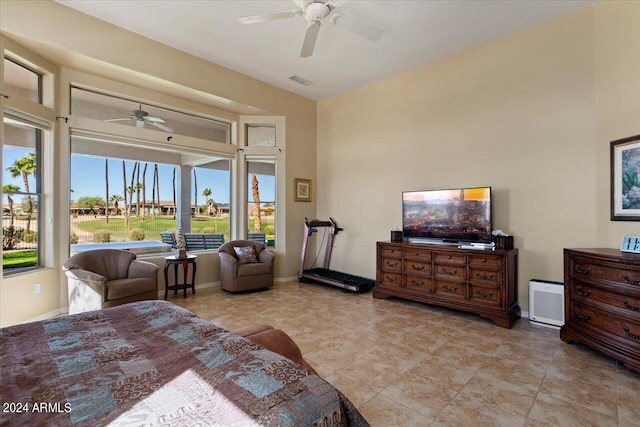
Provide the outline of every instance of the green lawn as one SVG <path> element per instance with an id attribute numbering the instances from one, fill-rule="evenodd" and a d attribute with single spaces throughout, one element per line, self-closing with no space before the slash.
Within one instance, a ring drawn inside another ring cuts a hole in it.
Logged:
<path id="1" fill-rule="evenodd" d="M 106 230 L 110 232 L 112 241 L 124 241 L 129 240 L 129 232 L 125 224 L 124 218 L 118 217 L 109 219 L 108 225 L 104 218 L 82 221 L 73 221 L 74 227 L 80 230 L 92 233 L 98 230 Z M 145 240 L 160 240 L 160 231 L 176 230 L 176 220 L 170 216 L 156 216 L 156 218 L 148 217 L 144 220 L 136 217 L 131 218 L 131 224 L 130 229 L 138 228 L 145 231 Z M 229 234 L 229 218 L 202 217 L 192 218 L 192 227 L 202 233 L 205 228 L 213 228 L 215 233 L 224 233 L 228 240 Z M 263 229 L 273 226 L 273 219 L 263 219 L 262 222 Z"/>
<path id="2" fill-rule="evenodd" d="M 34 249 L 27 250 L 23 250 L 7 251 L 3 252 L 3 269 L 14 268 L 19 268 L 32 267 L 37 265 L 37 251 Z"/>

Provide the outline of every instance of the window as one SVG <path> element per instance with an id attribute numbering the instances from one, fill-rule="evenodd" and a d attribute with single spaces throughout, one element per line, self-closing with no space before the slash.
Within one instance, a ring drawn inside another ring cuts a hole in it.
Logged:
<path id="1" fill-rule="evenodd" d="M 42 76 L 26 67 L 6 57 L 5 56 L 4 62 L 3 90 L 8 94 L 15 95 L 27 99 L 36 103 L 42 103 Z"/>
<path id="2" fill-rule="evenodd" d="M 118 96 L 103 94 L 93 90 L 71 87 L 71 94 L 72 98 L 71 111 L 72 115 L 135 127 L 155 130 L 212 141 L 230 143 L 231 137 L 231 125 L 225 122 L 156 106 Z"/>
<path id="3" fill-rule="evenodd" d="M 175 233 L 181 227 L 185 233 L 221 233 L 229 240 L 230 178 L 230 160 L 213 156 L 191 155 L 182 152 L 160 151 L 129 144 L 123 139 L 111 137 L 121 143 L 106 140 L 98 141 L 79 132 L 72 137 L 70 230 L 71 252 L 77 252 L 98 244 L 113 242 L 142 242 L 135 246 L 135 251 L 156 252 L 171 249 L 157 243 L 163 242 L 161 232 Z M 185 211 L 185 203 L 189 212 L 187 226 L 180 226 L 180 214 Z M 191 187 L 190 200 L 181 198 L 182 189 Z M 194 158 L 198 160 L 198 167 L 190 166 L 189 161 Z"/>
<path id="4" fill-rule="evenodd" d="M 231 173 L 231 161 L 227 159 L 216 159 L 205 165 L 201 165 L 192 169 L 192 194 L 193 214 L 191 218 L 191 233 L 224 234 L 224 241 L 230 241 L 230 228 Z"/>
<path id="5" fill-rule="evenodd" d="M 271 156 L 259 157 L 248 157 L 246 164 L 247 176 L 247 222 L 248 226 L 247 235 L 250 240 L 257 240 L 263 242 L 269 247 L 275 247 L 276 223 L 276 166 L 275 158 Z"/>
<path id="6" fill-rule="evenodd" d="M 21 114 L 13 114 L 9 111 L 4 111 L 3 126 L 4 138 L 2 158 L 3 174 L 3 184 L 2 188 L 3 200 L 3 270 L 5 274 L 40 266 L 41 262 L 39 239 L 41 228 L 41 170 L 40 165 L 42 141 L 45 130 L 34 124 L 35 119 L 30 121 Z"/>
<path id="7" fill-rule="evenodd" d="M 275 126 L 271 126 L 253 125 L 249 124 L 251 125 L 247 125 L 247 146 L 252 147 L 276 147 L 276 130 Z"/>

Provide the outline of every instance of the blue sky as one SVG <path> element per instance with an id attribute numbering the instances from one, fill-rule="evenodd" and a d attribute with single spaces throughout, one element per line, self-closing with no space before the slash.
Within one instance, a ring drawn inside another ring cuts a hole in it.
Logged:
<path id="1" fill-rule="evenodd" d="M 71 186 L 72 190 L 71 199 L 76 200 L 83 196 L 98 196 L 104 198 L 105 194 L 105 162 L 104 158 L 73 155 L 71 159 Z M 205 199 L 201 192 L 206 188 L 211 189 L 212 193 L 211 197 L 217 203 L 230 203 L 230 178 L 228 172 L 203 169 L 198 169 L 197 173 L 198 189 L 198 204 L 204 204 Z M 22 177 L 12 178 L 6 170 L 15 160 L 28 154 L 30 150 L 4 146 L 3 152 L 3 185 L 13 184 L 23 188 Z M 158 164 L 160 195 L 160 200 L 172 200 L 173 183 L 173 165 Z M 109 195 L 117 194 L 123 196 L 122 171 L 122 160 L 109 159 Z M 258 175 L 258 179 L 260 183 L 260 197 L 263 202 L 274 201 L 275 183 L 274 177 Z M 151 199 L 153 178 L 153 164 L 149 162 L 146 173 L 146 198 Z M 126 161 L 127 185 L 130 185 L 131 173 L 133 169 L 133 161 Z M 32 177 L 30 177 L 30 186 L 35 185 Z M 248 191 L 249 196 L 251 199 L 251 191 Z M 192 187 L 192 198 L 194 191 Z"/>

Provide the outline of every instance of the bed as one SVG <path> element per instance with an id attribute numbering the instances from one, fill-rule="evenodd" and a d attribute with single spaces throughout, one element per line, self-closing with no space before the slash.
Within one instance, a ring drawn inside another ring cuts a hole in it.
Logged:
<path id="1" fill-rule="evenodd" d="M 304 426 L 367 426 L 367 422 L 344 395 L 317 375 L 294 362 L 247 339 L 199 318 L 192 313 L 166 301 L 143 301 L 105 309 L 0 329 L 0 404 L 0 425 L 53 425 L 60 426 L 139 425 Z"/>

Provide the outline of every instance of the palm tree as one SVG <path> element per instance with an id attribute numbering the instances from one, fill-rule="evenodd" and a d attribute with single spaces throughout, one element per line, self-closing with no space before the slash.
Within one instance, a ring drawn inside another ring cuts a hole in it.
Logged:
<path id="1" fill-rule="evenodd" d="M 28 176 L 35 173 L 37 168 L 37 160 L 35 152 L 31 152 L 26 156 L 15 160 L 12 165 L 7 168 L 7 171 L 11 174 L 12 178 L 22 176 L 27 202 L 27 215 L 28 213 L 26 228 L 26 233 L 30 233 L 30 227 L 31 217 L 33 210 L 33 202 L 30 195 Z"/>
<path id="2" fill-rule="evenodd" d="M 14 209 L 14 202 L 11 194 L 16 192 L 20 190 L 20 187 L 12 184 L 6 184 L 2 186 L 2 190 L 6 195 L 8 200 L 10 215 L 10 226 L 13 227 L 14 225 L 15 214 Z"/>
<path id="3" fill-rule="evenodd" d="M 106 195 L 105 199 L 106 203 L 105 216 L 106 223 L 109 223 L 109 200 L 110 202 L 109 193 L 109 184 L 108 163 L 108 158 L 105 158 L 105 177 Z"/>
<path id="4" fill-rule="evenodd" d="M 177 208 L 176 201 L 176 168 L 174 165 L 173 172 L 173 219 L 176 219 L 176 206 Z"/>
<path id="5" fill-rule="evenodd" d="M 260 206 L 259 183 L 255 174 L 252 177 L 252 191 L 254 202 L 254 231 L 258 232 L 262 231 L 261 216 Z"/>
<path id="6" fill-rule="evenodd" d="M 152 195 L 151 212 L 152 218 L 155 219 L 155 205 L 156 199 L 155 194 L 156 188 L 157 170 L 157 164 L 154 164 L 153 178 L 152 187 Z M 159 203 L 158 206 L 159 208 Z"/>
<path id="7" fill-rule="evenodd" d="M 146 173 L 148 165 L 147 161 L 145 163 L 142 175 L 142 188 L 141 186 L 142 194 L 142 200 L 143 212 L 142 217 L 143 221 L 145 219 L 146 209 Z"/>
<path id="8" fill-rule="evenodd" d="M 124 198 L 122 196 L 115 194 L 110 196 L 109 202 L 114 205 L 116 215 L 118 212 L 119 206 L 119 202 L 124 200 Z"/>
<path id="9" fill-rule="evenodd" d="M 207 206 L 207 212 L 209 216 L 211 213 L 211 201 L 209 198 L 209 197 L 212 193 L 211 189 L 209 188 L 205 188 L 202 193 L 205 198 L 205 202 Z"/>
<path id="10" fill-rule="evenodd" d="M 197 216 L 199 212 L 198 203 L 197 199 L 198 195 L 197 180 L 196 170 L 194 167 L 193 172 L 194 183 L 195 209 L 195 215 Z"/>
<path id="11" fill-rule="evenodd" d="M 134 165 L 131 177 L 131 183 L 129 187 L 127 187 L 127 191 L 129 195 L 129 204 L 128 208 L 130 212 L 129 214 L 131 215 L 131 211 L 133 204 L 133 194 L 135 191 L 135 177 L 139 162 L 134 162 Z"/>
<path id="12" fill-rule="evenodd" d="M 129 227 L 130 221 L 129 216 L 129 212 L 127 207 L 126 198 L 127 191 L 126 180 L 126 165 L 125 160 L 122 161 L 123 183 L 123 192 L 125 204 L 125 209 L 124 207 L 125 215 L 125 226 Z"/>

